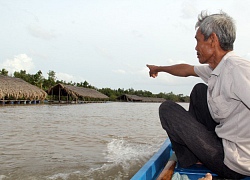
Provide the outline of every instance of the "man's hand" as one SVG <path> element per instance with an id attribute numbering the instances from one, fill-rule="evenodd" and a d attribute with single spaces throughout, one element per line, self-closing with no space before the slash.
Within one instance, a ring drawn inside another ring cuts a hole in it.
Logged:
<path id="1" fill-rule="evenodd" d="M 147 65 L 149 64 L 145 65 L 148 67 L 150 71 L 149 72 L 149 76 L 154 78 L 158 76 L 157 66 L 153 65 Z"/>

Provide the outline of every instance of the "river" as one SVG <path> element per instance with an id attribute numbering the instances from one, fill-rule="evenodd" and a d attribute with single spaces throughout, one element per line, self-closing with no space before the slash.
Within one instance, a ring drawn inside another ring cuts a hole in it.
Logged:
<path id="1" fill-rule="evenodd" d="M 165 132 L 161 127 L 158 114 L 159 103 L 133 103 L 110 102 L 106 103 L 97 103 L 66 105 L 50 105 L 46 104 L 36 105 L 22 105 L 0 106 L 0 180 L 100 180 L 104 179 L 117 180 L 123 180 L 130 179 L 140 168 L 158 149 L 167 137 Z"/>

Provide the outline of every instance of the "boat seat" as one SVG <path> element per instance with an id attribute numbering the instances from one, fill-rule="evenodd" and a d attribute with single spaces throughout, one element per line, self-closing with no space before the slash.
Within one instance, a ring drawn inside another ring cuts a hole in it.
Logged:
<path id="1" fill-rule="evenodd" d="M 217 175 L 213 173 L 204 166 L 201 164 L 197 164 L 193 165 L 188 168 L 181 168 L 177 162 L 177 164 L 175 170 L 175 172 L 177 172 L 182 175 L 184 175 L 184 174 L 188 176 L 191 180 L 193 179 L 197 180 L 197 176 L 201 177 L 200 178 L 205 176 L 205 174 L 209 172 L 210 173 L 214 176 L 212 177 L 217 177 Z"/>
<path id="2" fill-rule="evenodd" d="M 197 164 L 190 166 L 192 167 L 186 168 L 181 168 L 177 162 L 176 168 L 175 166 L 175 171 L 173 172 L 178 172 L 179 174 L 184 175 L 184 174 L 188 176 L 191 180 L 197 180 L 197 176 L 199 176 L 199 178 L 204 177 L 207 172 L 208 174 L 208 172 L 212 174 L 214 180 L 215 179 L 219 180 L 223 180 L 221 179 L 226 180 L 225 178 L 219 178 L 217 174 L 213 173 L 204 166 L 201 164 Z M 250 177 L 247 177 L 242 180 L 250 180 Z"/>

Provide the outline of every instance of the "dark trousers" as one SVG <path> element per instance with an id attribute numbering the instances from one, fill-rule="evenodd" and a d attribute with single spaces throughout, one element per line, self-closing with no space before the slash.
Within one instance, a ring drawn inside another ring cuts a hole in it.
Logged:
<path id="1" fill-rule="evenodd" d="M 209 111 L 207 103 L 207 85 L 200 83 L 193 88 L 190 97 L 190 104 L 188 112 L 180 105 L 171 101 L 167 101 L 161 104 L 159 111 L 160 118 L 163 129 L 165 129 L 171 141 L 173 149 L 177 157 L 179 163 L 181 167 L 187 167 L 196 163 L 199 161 L 209 169 L 213 172 L 224 178 L 237 179 L 243 178 L 244 176 L 235 172 L 230 169 L 223 163 L 224 155 L 222 141 L 215 132 L 216 122 L 212 118 Z"/>

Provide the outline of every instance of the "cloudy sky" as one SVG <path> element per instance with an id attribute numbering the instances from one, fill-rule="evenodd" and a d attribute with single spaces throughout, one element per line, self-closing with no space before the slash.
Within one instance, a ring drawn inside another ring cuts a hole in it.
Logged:
<path id="1" fill-rule="evenodd" d="M 156 93 L 162 92 L 189 95 L 193 85 L 201 81 L 195 77 L 185 78 L 175 77 L 162 73 L 155 79 L 149 78 L 146 64 L 165 65 L 180 63 L 198 64 L 195 49 L 195 25 L 198 15 L 202 10 L 206 10 L 210 13 L 216 13 L 223 10 L 235 19 L 237 28 L 237 38 L 235 44 L 235 52 L 240 55 L 250 60 L 250 25 L 249 21 L 250 13 L 250 1 L 245 0 L 128 0 L 9 0 L 0 0 L 0 20 L 1 24 L 0 33 L 1 46 L 0 63 L 0 69 L 5 68 L 11 73 L 15 71 L 25 70 L 29 73 L 33 74 L 40 70 L 43 72 L 43 76 L 47 77 L 49 70 L 55 71 L 58 80 L 81 82 L 86 81 L 98 88 L 110 88 L 115 89 L 122 88 L 126 89 L 131 88 L 138 90 L 146 90 Z"/>

